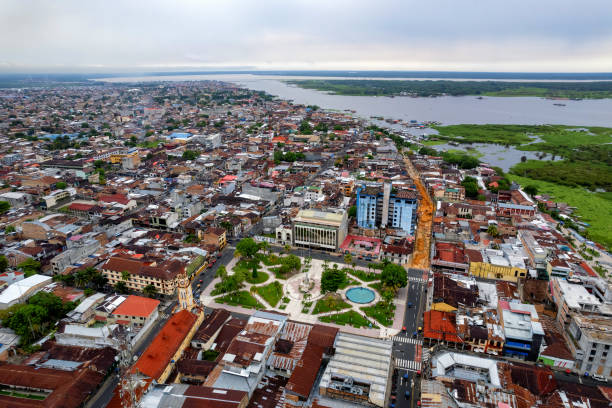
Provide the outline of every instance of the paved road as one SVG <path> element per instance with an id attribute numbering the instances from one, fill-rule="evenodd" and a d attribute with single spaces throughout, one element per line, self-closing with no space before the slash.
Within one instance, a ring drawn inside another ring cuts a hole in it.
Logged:
<path id="1" fill-rule="evenodd" d="M 160 315 L 161 317 L 157 322 L 141 340 L 133 351 L 131 356 L 140 356 L 157 335 L 172 313 L 173 308 L 176 306 L 176 301 L 172 301 L 168 306 L 160 309 Z M 85 406 L 89 408 L 105 408 L 113 397 L 113 393 L 118 383 L 118 379 L 117 375 L 111 375 L 102 385 L 98 391 Z"/>
<path id="2" fill-rule="evenodd" d="M 417 370 L 421 370 L 421 363 L 416 361 L 417 353 L 417 347 L 422 346 L 422 337 L 418 330 L 423 324 L 423 317 L 425 298 L 426 282 L 422 280 L 423 275 L 423 271 L 419 269 L 408 269 L 408 288 L 407 303 L 403 324 L 407 329 L 394 337 L 393 352 L 396 362 L 397 374 L 394 378 L 397 399 L 395 403 L 395 407 L 415 407 L 420 393 L 420 378 L 416 373 Z M 406 391 L 410 392 L 410 397 L 406 399 L 405 395 Z M 413 334 L 417 332 L 416 336 Z"/>

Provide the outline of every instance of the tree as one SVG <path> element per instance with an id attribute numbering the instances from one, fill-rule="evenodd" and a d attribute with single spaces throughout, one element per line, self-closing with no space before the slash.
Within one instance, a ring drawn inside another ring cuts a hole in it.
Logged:
<path id="1" fill-rule="evenodd" d="M 383 269 L 381 275 L 381 282 L 386 286 L 394 289 L 398 289 L 407 285 L 407 275 L 406 271 L 402 266 L 392 263 L 388 263 Z"/>
<path id="2" fill-rule="evenodd" d="M 259 244 L 259 248 L 265 253 L 269 253 L 270 249 L 270 244 L 266 241 L 264 241 Z"/>
<path id="3" fill-rule="evenodd" d="M 123 271 L 122 270 L 121 275 L 123 281 L 128 281 L 130 278 L 130 273 L 127 271 Z"/>
<path id="4" fill-rule="evenodd" d="M 219 278 L 222 280 L 224 280 L 227 276 L 227 271 L 225 266 L 224 265 L 220 265 L 222 266 L 219 266 L 215 274 L 215 277 Z"/>
<path id="5" fill-rule="evenodd" d="M 17 265 L 17 268 L 21 269 L 24 273 L 26 278 L 27 277 L 28 277 L 38 273 L 40 271 L 41 265 L 40 263 L 32 258 L 29 258 Z"/>
<path id="6" fill-rule="evenodd" d="M 115 285 L 115 289 L 117 293 L 124 294 L 130 293 L 129 292 L 129 290 L 125 282 L 123 281 L 118 281 Z"/>
<path id="7" fill-rule="evenodd" d="M 347 265 L 352 263 L 352 255 L 350 253 L 346 253 L 344 256 L 344 261 Z"/>
<path id="8" fill-rule="evenodd" d="M 283 248 L 284 252 L 288 254 L 291 250 L 291 245 L 287 244 L 285 244 Z"/>
<path id="9" fill-rule="evenodd" d="M 477 197 L 479 193 L 479 189 L 477 180 L 472 177 L 468 176 L 466 177 L 465 177 L 461 184 L 465 189 L 465 195 L 468 197 L 472 198 L 476 198 Z"/>
<path id="10" fill-rule="evenodd" d="M 9 202 L 5 201 L 0 201 L 0 214 L 6 213 L 11 207 Z"/>
<path id="11" fill-rule="evenodd" d="M 65 189 L 67 187 L 67 183 L 62 181 L 55 183 L 56 190 L 57 189 Z"/>
<path id="12" fill-rule="evenodd" d="M 324 293 L 329 292 L 335 292 L 341 286 L 346 282 L 347 278 L 346 272 L 342 270 L 335 268 L 328 268 L 322 273 L 321 280 L 321 289 Z"/>
<path id="13" fill-rule="evenodd" d="M 187 160 L 195 160 L 200 154 L 199 152 L 191 150 L 185 150 L 182 155 L 182 159 Z"/>
<path id="14" fill-rule="evenodd" d="M 10 234 L 16 232 L 16 230 L 15 226 L 11 225 L 8 225 L 5 229 L 5 234 Z"/>
<path id="15" fill-rule="evenodd" d="M 532 197 L 538 194 L 538 187 L 532 184 L 531 184 L 524 187 L 524 191 Z"/>
<path id="16" fill-rule="evenodd" d="M 357 214 L 357 207 L 354 205 L 350 207 L 348 211 L 348 216 L 351 218 L 355 218 Z"/>
<path id="17" fill-rule="evenodd" d="M 280 260 L 282 267 L 284 267 L 287 272 L 299 271 L 301 267 L 301 262 L 300 258 L 295 255 L 291 254 L 287 255 L 287 256 L 280 258 Z"/>
<path id="18" fill-rule="evenodd" d="M 150 298 L 155 298 L 158 293 L 157 289 L 154 285 L 150 284 L 149 284 L 145 286 L 142 291 L 144 295 Z"/>
<path id="19" fill-rule="evenodd" d="M 527 160 L 527 158 L 524 154 L 520 159 L 522 163 L 526 162 Z"/>
<path id="20" fill-rule="evenodd" d="M 499 236 L 499 233 L 496 225 L 492 224 L 490 224 L 487 229 L 487 233 L 491 236 L 495 238 Z"/>
<path id="21" fill-rule="evenodd" d="M 312 134 L 313 132 L 312 128 L 308 122 L 308 121 L 305 120 L 301 122 L 299 129 L 299 133 L 303 134 L 308 135 Z"/>
<path id="22" fill-rule="evenodd" d="M 251 258 L 255 256 L 259 249 L 259 245 L 255 241 L 253 238 L 247 237 L 249 238 L 244 238 L 238 243 L 236 247 L 236 251 L 242 256 L 247 258 Z"/>
<path id="23" fill-rule="evenodd" d="M 0 255 L 0 273 L 5 272 L 8 266 L 8 260 L 5 255 Z"/>
<path id="24" fill-rule="evenodd" d="M 231 222 L 227 221 L 222 221 L 219 225 L 227 231 L 229 232 L 230 231 L 233 229 L 233 224 Z"/>

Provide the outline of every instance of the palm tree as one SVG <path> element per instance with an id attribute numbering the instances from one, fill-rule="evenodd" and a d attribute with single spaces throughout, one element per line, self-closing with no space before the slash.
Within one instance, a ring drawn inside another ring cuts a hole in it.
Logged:
<path id="1" fill-rule="evenodd" d="M 215 274 L 215 277 L 219 278 L 222 280 L 224 280 L 227 275 L 227 271 L 225 266 L 224 265 L 220 265 Z"/>
<path id="2" fill-rule="evenodd" d="M 270 248 L 270 244 L 266 241 L 264 241 L 259 244 L 261 250 L 265 253 L 269 254 Z"/>
<path id="3" fill-rule="evenodd" d="M 146 297 L 154 298 L 157 294 L 158 293 L 157 289 L 154 285 L 150 284 L 149 284 L 145 286 L 142 291 L 144 295 L 148 296 Z"/>
<path id="4" fill-rule="evenodd" d="M 122 270 L 121 275 L 123 281 L 127 281 L 130 280 L 130 273 L 127 271 L 123 271 Z"/>
<path id="5" fill-rule="evenodd" d="M 344 261 L 346 265 L 347 263 L 347 265 L 352 263 L 352 257 L 350 253 L 346 253 L 344 256 Z"/>

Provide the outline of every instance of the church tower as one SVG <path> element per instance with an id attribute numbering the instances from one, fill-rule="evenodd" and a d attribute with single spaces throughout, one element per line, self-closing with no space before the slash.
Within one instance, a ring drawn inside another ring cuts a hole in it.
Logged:
<path id="1" fill-rule="evenodd" d="M 177 292 L 178 298 L 179 310 L 186 310 L 191 311 L 195 306 L 193 297 L 192 288 L 184 270 L 177 278 Z"/>

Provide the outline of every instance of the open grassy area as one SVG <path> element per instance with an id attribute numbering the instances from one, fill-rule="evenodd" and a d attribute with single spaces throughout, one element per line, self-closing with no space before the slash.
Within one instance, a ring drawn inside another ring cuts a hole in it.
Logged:
<path id="1" fill-rule="evenodd" d="M 163 140 L 159 139 L 158 140 L 148 141 L 140 143 L 137 144 L 138 147 L 145 148 L 155 148 L 159 146 L 159 144 L 163 143 Z"/>
<path id="2" fill-rule="evenodd" d="M 582 186 L 594 191 L 598 189 L 603 189 L 607 191 L 612 191 L 612 167 L 602 163 L 585 161 L 573 161 L 566 160 L 553 162 L 549 161 L 530 160 L 514 165 L 510 170 L 511 173 L 519 176 L 540 180 L 572 187 Z"/>
<path id="3" fill-rule="evenodd" d="M 344 269 L 347 273 L 356 277 L 365 282 L 370 282 L 375 281 L 380 279 L 380 274 L 378 273 L 372 272 L 368 272 L 361 270 L 357 269 L 345 268 Z"/>
<path id="4" fill-rule="evenodd" d="M 259 266 L 260 262 L 259 259 L 255 258 L 253 259 L 242 259 L 239 261 L 237 263 L 233 268 L 234 271 L 238 271 L 242 272 L 247 275 L 251 274 L 253 270 L 253 268 L 257 268 L 259 271 Z"/>
<path id="5" fill-rule="evenodd" d="M 261 309 L 265 307 L 253 297 L 249 292 L 245 291 L 240 291 L 235 294 L 229 294 L 215 299 L 216 302 L 221 303 L 227 304 L 233 306 L 240 306 L 249 308 Z"/>
<path id="6" fill-rule="evenodd" d="M 349 325 L 357 328 L 364 327 L 370 327 L 371 324 L 373 328 L 377 327 L 368 320 L 354 310 L 350 310 L 350 311 L 342 313 L 325 316 L 320 317 L 319 320 L 323 322 L 339 324 L 340 325 Z"/>
<path id="7" fill-rule="evenodd" d="M 594 193 L 578 187 L 570 187 L 544 181 L 521 177 L 513 174 L 508 174 L 510 179 L 519 183 L 523 186 L 531 184 L 537 186 L 540 194 L 548 194 L 554 197 L 555 201 L 568 203 L 570 206 L 577 207 L 575 214 L 579 215 L 580 220 L 589 224 L 588 232 L 591 239 L 600 243 L 609 248 L 612 248 L 612 218 L 612 193 Z"/>
<path id="8" fill-rule="evenodd" d="M 350 308 L 349 304 L 340 298 L 340 296 L 336 294 L 328 294 L 323 298 L 318 300 L 313 310 L 312 314 L 317 314 L 329 312 L 334 311 L 338 311 L 343 309 Z"/>
<path id="9" fill-rule="evenodd" d="M 390 327 L 393 323 L 395 309 L 395 305 L 392 304 L 388 305 L 384 302 L 381 301 L 372 306 L 361 307 L 361 309 L 367 316 L 372 318 L 382 325 L 386 327 Z"/>
<path id="10" fill-rule="evenodd" d="M 257 272 L 257 277 L 253 279 L 252 271 L 246 274 L 246 282 L 253 284 L 259 284 L 264 282 L 268 280 L 269 276 L 266 272 L 260 271 Z"/>
<path id="11" fill-rule="evenodd" d="M 483 81 L 420 80 L 332 79 L 309 79 L 307 80 L 291 80 L 286 82 L 307 89 L 313 89 L 341 95 L 374 96 L 388 96 L 405 95 L 425 97 L 447 95 L 457 96 L 472 95 L 483 95 L 504 97 L 523 96 L 555 98 L 590 99 L 612 98 L 612 83 L 601 81 L 544 82 L 497 81 L 493 80 Z"/>
<path id="12" fill-rule="evenodd" d="M 277 281 L 276 281 L 264 286 L 259 286 L 256 288 L 257 292 L 270 306 L 275 307 L 279 302 L 283 296 L 283 289 L 282 285 Z"/>
<path id="13" fill-rule="evenodd" d="M 261 261 L 264 265 L 269 266 L 279 265 L 281 262 L 280 263 L 280 258 L 276 255 L 275 254 L 271 254 L 267 255 L 268 254 L 257 253 L 255 257 Z"/>

